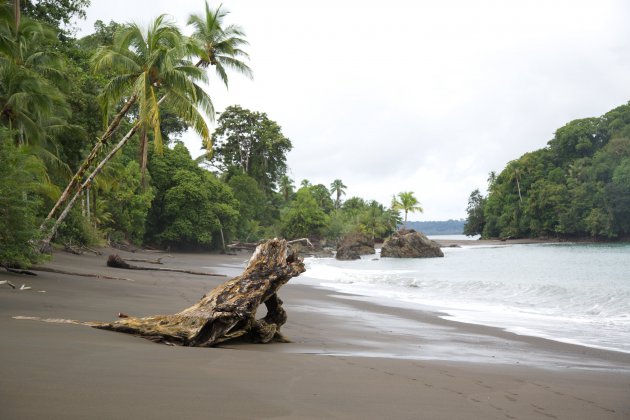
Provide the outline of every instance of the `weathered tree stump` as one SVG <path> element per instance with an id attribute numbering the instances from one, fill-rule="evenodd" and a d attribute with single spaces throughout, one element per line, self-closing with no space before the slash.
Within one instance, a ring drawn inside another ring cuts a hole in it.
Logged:
<path id="1" fill-rule="evenodd" d="M 261 244 L 256 250 L 242 274 L 218 286 L 207 294 L 196 304 L 176 314 L 170 315 L 159 315 L 142 318 L 126 317 L 111 323 L 93 324 L 94 327 L 137 335 L 158 342 L 186 346 L 213 346 L 224 341 L 240 337 L 246 337 L 256 343 L 266 343 L 273 340 L 286 341 L 280 333 L 280 328 L 288 319 L 277 293 L 278 289 L 292 278 L 305 271 L 302 259 L 288 249 L 287 241 L 274 239 Z M 268 311 L 264 318 L 256 319 L 256 312 L 259 306 L 264 303 Z"/>

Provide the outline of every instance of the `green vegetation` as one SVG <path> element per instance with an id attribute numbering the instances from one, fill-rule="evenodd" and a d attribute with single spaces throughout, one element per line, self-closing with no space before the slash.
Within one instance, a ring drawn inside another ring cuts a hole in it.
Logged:
<path id="1" fill-rule="evenodd" d="M 84 16 L 88 0 L 0 2 L 0 222 L 0 264 L 26 266 L 44 258 L 37 248 L 39 240 L 47 250 L 51 240 L 76 244 L 129 243 L 185 249 L 224 249 L 227 241 L 252 241 L 280 235 L 290 238 L 304 237 L 334 240 L 351 231 L 362 231 L 377 239 L 389 235 L 400 222 L 399 210 L 356 197 L 342 201 L 348 187 L 338 178 L 328 186 L 303 180 L 298 191 L 287 173 L 287 154 L 293 147 L 279 125 L 262 112 L 230 106 L 221 113 L 212 136 L 206 122 L 215 120 L 211 94 L 201 88 L 208 83 L 208 70 L 227 86 L 231 72 L 252 77 L 247 61 L 245 33 L 239 26 L 226 22 L 227 11 L 206 6 L 202 14 L 190 16 L 191 37 L 165 16 L 156 17 L 146 28 L 131 24 L 96 21 L 94 33 L 76 40 L 68 28 L 74 18 Z M 195 161 L 178 138 L 190 127 L 202 137 L 207 154 Z"/>
<path id="2" fill-rule="evenodd" d="M 417 199 L 413 194 L 413 192 L 402 192 L 398 194 L 398 199 L 394 198 L 394 207 L 399 210 L 404 210 L 404 224 L 406 225 L 407 221 L 407 217 L 409 212 L 423 212 L 423 208 L 422 208 L 420 203 Z"/>
<path id="3" fill-rule="evenodd" d="M 482 234 L 483 238 L 535 237 L 583 238 L 588 237 L 598 239 L 628 238 L 630 234 L 630 103 L 619 107 L 598 118 L 589 118 L 572 121 L 558 130 L 545 148 L 528 153 L 509 163 L 498 176 L 492 173 L 489 178 L 488 195 L 484 198 L 477 189 L 470 196 L 468 207 L 468 218 L 465 228 L 465 234 Z"/>

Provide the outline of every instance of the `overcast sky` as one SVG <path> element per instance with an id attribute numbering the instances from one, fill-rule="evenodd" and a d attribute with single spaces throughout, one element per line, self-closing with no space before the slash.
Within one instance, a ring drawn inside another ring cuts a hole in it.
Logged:
<path id="1" fill-rule="evenodd" d="M 630 100 L 630 2 L 598 0 L 588 1 L 474 1 L 470 0 L 410 1 L 330 0 L 306 1 L 284 0 L 224 0 L 222 6 L 231 12 L 225 22 L 242 25 L 247 35 L 254 80 L 232 75 L 228 92 L 215 78 L 209 90 L 218 111 L 236 103 L 253 111 L 266 112 L 271 119 L 279 123 L 294 147 L 288 158 L 291 176 L 297 185 L 303 179 L 328 186 L 337 177 L 348 186 L 346 198 L 355 195 L 389 205 L 393 193 L 413 191 L 424 207 L 424 213 L 410 216 L 411 220 L 440 220 L 465 217 L 468 196 L 476 187 L 485 191 L 488 172 L 502 170 L 508 162 L 529 151 L 544 147 L 556 129 L 573 119 L 598 116 Z M 91 32 L 95 20 L 146 23 L 163 12 L 171 15 L 183 28 L 190 13 L 202 13 L 203 0 L 92 0 L 86 21 L 78 22 L 83 35 Z M 201 154 L 199 140 L 187 135 L 186 143 L 194 156 Z"/>

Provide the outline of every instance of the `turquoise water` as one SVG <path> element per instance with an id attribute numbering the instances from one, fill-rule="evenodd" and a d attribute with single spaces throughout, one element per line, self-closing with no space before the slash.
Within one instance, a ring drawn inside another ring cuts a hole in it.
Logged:
<path id="1" fill-rule="evenodd" d="M 595 245 L 579 244 L 476 246 L 444 249 L 445 257 L 432 259 L 395 259 L 367 256 L 358 261 L 337 261 L 333 259 L 308 259 L 306 275 L 320 284 L 340 291 L 377 298 L 379 302 L 442 312 L 443 317 L 463 322 L 493 326 L 520 334 L 538 336 L 560 341 L 630 353 L 630 244 Z"/>

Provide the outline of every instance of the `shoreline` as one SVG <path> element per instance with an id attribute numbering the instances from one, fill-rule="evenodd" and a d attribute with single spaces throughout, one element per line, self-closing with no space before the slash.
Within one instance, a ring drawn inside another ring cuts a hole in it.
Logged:
<path id="1" fill-rule="evenodd" d="M 0 351 L 5 356 L 0 363 L 0 403 L 7 418 L 172 418 L 179 415 L 188 418 L 419 418 L 469 419 L 474 418 L 628 418 L 630 409 L 627 397 L 630 386 L 630 355 L 508 333 L 497 328 L 478 326 L 442 319 L 434 313 L 386 306 L 348 298 L 312 283 L 307 272 L 287 284 L 279 291 L 289 318 L 282 331 L 293 343 L 253 344 L 234 342 L 215 348 L 185 348 L 160 345 L 140 338 L 76 325 L 55 324 L 13 319 L 17 315 L 97 321 L 114 320 L 118 311 L 138 316 L 177 312 L 197 301 L 203 294 L 228 278 L 114 269 L 105 266 L 106 254 L 75 256 L 58 251 L 47 266 L 84 273 L 91 272 L 129 278 L 132 282 L 39 272 L 37 278 L 0 272 L 0 279 L 33 287 L 24 291 L 0 288 Z M 240 274 L 249 253 L 234 256 L 199 254 L 174 254 L 164 262 L 167 268 L 201 269 L 231 276 Z M 115 251 L 122 255 L 154 257 L 156 253 Z"/>
<path id="2" fill-rule="evenodd" d="M 442 247 L 471 246 L 501 246 L 535 244 L 599 244 L 603 245 L 612 244 L 626 244 L 630 242 L 630 239 L 625 238 L 620 240 L 611 240 L 605 241 L 588 238 L 565 239 L 553 238 L 536 238 L 504 239 L 457 239 L 437 238 L 439 239 L 432 239 Z"/>

